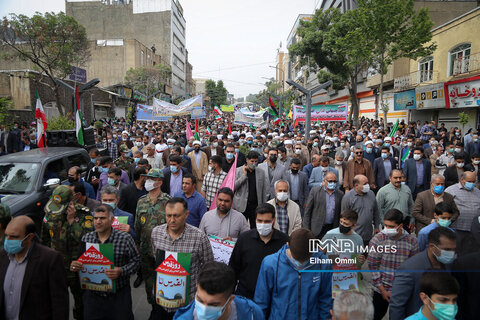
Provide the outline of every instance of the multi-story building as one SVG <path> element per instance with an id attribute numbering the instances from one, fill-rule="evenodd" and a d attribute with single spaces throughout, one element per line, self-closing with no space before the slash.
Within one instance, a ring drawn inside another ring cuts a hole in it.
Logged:
<path id="1" fill-rule="evenodd" d="M 210 104 L 210 98 L 207 96 L 206 91 L 206 86 L 205 84 L 208 79 L 204 79 L 196 78 L 197 79 L 193 79 L 193 80 L 195 84 L 195 95 L 199 95 L 202 94 L 202 98 L 203 100 L 202 104 L 205 106 Z"/>
<path id="2" fill-rule="evenodd" d="M 186 81 L 187 63 L 186 40 L 185 36 L 186 22 L 183 16 L 183 9 L 178 0 L 124 0 L 120 1 L 114 0 L 66 0 L 66 13 L 76 19 L 79 24 L 83 25 L 86 29 L 88 39 L 102 43 L 106 43 L 129 39 L 135 39 L 144 46 L 150 48 L 155 54 L 159 54 L 162 58 L 172 69 L 172 96 L 186 96 Z M 144 61 L 148 61 L 148 56 L 144 56 Z M 113 67 L 111 62 L 108 67 Z"/>

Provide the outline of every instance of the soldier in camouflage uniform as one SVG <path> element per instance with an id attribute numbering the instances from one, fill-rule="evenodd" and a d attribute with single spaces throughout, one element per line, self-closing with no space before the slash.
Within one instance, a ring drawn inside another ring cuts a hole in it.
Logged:
<path id="1" fill-rule="evenodd" d="M 119 149 L 121 156 L 114 161 L 115 166 L 128 173 L 130 169 L 130 164 L 134 163 L 134 159 L 130 157 L 128 157 L 128 155 L 130 151 L 126 145 L 122 144 Z"/>
<path id="2" fill-rule="evenodd" d="M 80 285 L 78 274 L 70 271 L 70 266 L 72 261 L 76 260 L 83 254 L 85 247 L 81 240 L 83 235 L 94 230 L 93 223 L 93 217 L 87 207 L 72 202 L 73 192 L 68 186 L 62 185 L 54 189 L 51 199 L 47 203 L 44 209 L 45 213 L 42 229 L 42 240 L 43 244 L 61 253 L 63 257 L 65 270 L 67 275 L 67 283 L 74 298 L 75 304 L 73 311 L 74 318 L 78 320 L 83 318 L 83 314 L 82 291 Z"/>
<path id="3" fill-rule="evenodd" d="M 145 285 L 148 303 L 154 306 L 155 302 L 154 288 L 155 280 L 155 271 L 156 267 L 153 252 L 151 240 L 151 233 L 154 227 L 166 223 L 165 208 L 166 202 L 171 198 L 168 194 L 161 192 L 161 187 L 164 177 L 163 172 L 159 169 L 150 169 L 147 174 L 143 175 L 147 177 L 145 188 L 149 193 L 139 198 L 136 211 L 135 223 L 136 241 L 139 251 L 141 259 L 141 269 Z"/>
<path id="4" fill-rule="evenodd" d="M 8 224 L 11 220 L 11 215 L 10 210 L 8 206 L 0 203 L 0 250 L 3 249 L 4 240 L 5 236 L 5 231 Z"/>

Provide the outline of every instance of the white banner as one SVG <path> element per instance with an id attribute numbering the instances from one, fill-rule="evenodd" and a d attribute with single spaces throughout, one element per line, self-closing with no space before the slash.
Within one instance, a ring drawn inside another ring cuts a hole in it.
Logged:
<path id="1" fill-rule="evenodd" d="M 265 124 L 265 120 L 263 118 L 264 111 L 255 112 L 255 113 L 241 109 L 243 110 L 235 111 L 235 113 L 234 124 L 247 125 L 252 125 L 255 127 L 260 127 Z"/>
<path id="2" fill-rule="evenodd" d="M 183 101 L 177 105 L 161 100 L 153 98 L 153 113 L 154 117 L 159 116 L 171 116 L 186 115 L 190 114 L 194 107 L 202 107 L 202 95 L 199 95 Z"/>

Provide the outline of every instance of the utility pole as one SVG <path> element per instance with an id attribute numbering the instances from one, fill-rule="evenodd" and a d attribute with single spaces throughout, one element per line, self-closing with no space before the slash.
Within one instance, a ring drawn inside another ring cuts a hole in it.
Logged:
<path id="1" fill-rule="evenodd" d="M 317 87 L 310 90 L 309 90 L 290 79 L 286 81 L 288 84 L 294 87 L 306 95 L 306 117 L 305 121 L 306 123 L 305 136 L 307 140 L 310 139 L 311 121 L 311 103 L 312 95 L 316 92 L 322 89 L 324 89 L 332 85 L 333 82 L 330 80 L 322 84 Z"/>

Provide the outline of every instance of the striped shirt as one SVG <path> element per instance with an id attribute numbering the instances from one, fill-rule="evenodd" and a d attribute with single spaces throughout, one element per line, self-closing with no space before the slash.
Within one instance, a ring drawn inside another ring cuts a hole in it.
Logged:
<path id="1" fill-rule="evenodd" d="M 406 260 L 410 257 L 418 253 L 419 249 L 417 239 L 413 236 L 403 231 L 405 233 L 398 239 L 394 239 L 389 237 L 383 233 L 376 234 L 371 240 L 369 244 L 370 249 L 368 255 L 367 261 L 370 270 L 378 270 L 378 272 L 372 272 L 372 283 L 376 292 L 380 293 L 378 287 L 382 284 L 387 292 L 391 292 L 393 284 L 395 270 Z M 392 249 L 395 248 L 396 252 Z"/>
<path id="2" fill-rule="evenodd" d="M 205 199 L 206 199 L 207 210 L 210 206 L 217 192 L 224 180 L 227 174 L 223 171 L 219 171 L 221 172 L 217 175 L 213 172 L 209 172 L 204 176 L 204 180 L 201 189 L 206 195 Z"/>
<path id="3" fill-rule="evenodd" d="M 277 220 L 279 225 L 280 231 L 284 232 L 284 233 L 288 234 L 289 220 L 287 209 L 287 202 L 284 207 L 281 207 L 276 200 L 277 217 Z"/>

